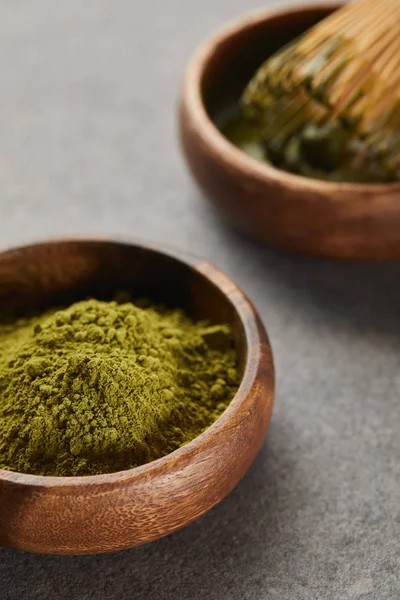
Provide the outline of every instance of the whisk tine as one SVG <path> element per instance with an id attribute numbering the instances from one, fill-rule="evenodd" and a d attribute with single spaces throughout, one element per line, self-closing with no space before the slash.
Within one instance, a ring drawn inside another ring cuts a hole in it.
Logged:
<path id="1" fill-rule="evenodd" d="M 293 135 L 303 127 L 313 123 L 318 127 L 339 125 L 350 131 L 349 146 L 360 148 L 360 143 L 364 149 L 353 161 L 368 167 L 368 161 L 382 159 L 384 153 L 390 163 L 400 166 L 400 56 L 400 0 L 358 0 L 344 6 L 316 25 L 301 38 L 276 54 L 261 67 L 244 93 L 243 104 L 245 115 L 262 123 L 264 139 L 280 139 L 282 148 Z M 373 145 L 379 146 L 379 152 L 374 150 Z M 269 118 L 272 110 L 274 118 Z"/>

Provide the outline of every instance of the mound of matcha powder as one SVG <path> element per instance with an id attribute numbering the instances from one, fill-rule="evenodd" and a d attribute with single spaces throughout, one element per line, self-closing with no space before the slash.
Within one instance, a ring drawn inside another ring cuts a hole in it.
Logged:
<path id="1" fill-rule="evenodd" d="M 228 405 L 238 387 L 238 375 L 230 328 L 193 322 L 181 311 L 152 306 L 145 302 L 104 302 L 92 299 L 77 303 L 65 309 L 53 310 L 41 315 L 0 324 L 0 468 L 32 474 L 65 476 L 97 474 L 122 470 L 137 466 L 167 454 L 196 437 L 215 421 Z"/>

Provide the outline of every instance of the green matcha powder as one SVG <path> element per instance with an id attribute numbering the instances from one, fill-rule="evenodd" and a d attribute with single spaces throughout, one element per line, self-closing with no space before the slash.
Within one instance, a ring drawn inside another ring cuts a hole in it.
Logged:
<path id="1" fill-rule="evenodd" d="M 161 457 L 185 444 L 200 434 L 218 418 L 230 402 L 238 386 L 238 375 L 230 328 L 193 322 L 180 310 L 170 310 L 141 303 L 104 302 L 93 299 L 77 303 L 63 310 L 53 310 L 41 315 L 0 324 L 0 468 L 25 473 L 62 476 L 99 474 L 131 468 Z"/>

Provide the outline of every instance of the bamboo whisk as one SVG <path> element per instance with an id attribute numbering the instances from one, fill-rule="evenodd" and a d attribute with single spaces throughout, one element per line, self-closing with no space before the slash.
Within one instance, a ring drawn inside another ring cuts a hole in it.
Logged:
<path id="1" fill-rule="evenodd" d="M 272 152 L 290 152 L 290 139 L 306 126 L 310 136 L 335 134 L 340 149 L 345 151 L 348 163 L 353 168 L 383 171 L 388 179 L 400 179 L 400 0 L 359 0 L 343 7 L 316 25 L 299 39 L 275 54 L 262 65 L 246 89 L 243 98 L 244 115 L 261 125 L 263 138 Z"/>

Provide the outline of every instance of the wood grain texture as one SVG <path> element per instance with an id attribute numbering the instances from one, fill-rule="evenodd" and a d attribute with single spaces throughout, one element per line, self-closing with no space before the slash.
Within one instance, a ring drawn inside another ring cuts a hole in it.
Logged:
<path id="1" fill-rule="evenodd" d="M 0 545 L 42 553 L 71 554 L 105 552 L 139 545 L 169 534 L 202 515 L 226 496 L 244 475 L 258 452 L 269 424 L 273 403 L 274 373 L 271 349 L 264 329 L 250 301 L 230 279 L 208 263 L 180 257 L 175 253 L 126 243 L 101 240 L 72 240 L 48 242 L 0 253 L 0 308 L 28 308 L 70 302 L 92 295 L 106 300 L 119 290 L 129 291 L 136 295 L 145 295 L 185 309 L 196 319 L 208 319 L 215 323 L 227 322 L 233 327 L 242 376 L 239 390 L 224 414 L 203 434 L 184 447 L 160 459 L 137 468 L 118 473 L 85 477 L 43 477 L 0 470 Z"/>
<path id="2" fill-rule="evenodd" d="M 237 104 L 245 85 L 266 56 L 329 14 L 339 4 L 322 4 L 263 12 L 243 19 L 229 26 L 200 47 L 188 67 L 181 95 L 180 110 L 180 134 L 183 151 L 192 174 L 206 195 L 233 225 L 244 230 L 258 240 L 287 250 L 329 258 L 347 260 L 380 260 L 400 258 L 400 184 L 351 184 L 324 182 L 293 175 L 252 159 L 228 141 L 218 130 L 213 122 Z"/>

